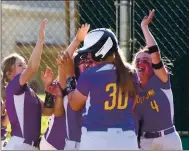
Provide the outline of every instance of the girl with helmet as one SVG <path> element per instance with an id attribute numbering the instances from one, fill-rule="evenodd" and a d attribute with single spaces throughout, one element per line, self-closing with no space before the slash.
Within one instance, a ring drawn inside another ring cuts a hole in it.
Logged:
<path id="1" fill-rule="evenodd" d="M 138 149 L 137 140 L 135 129 L 134 120 L 132 116 L 132 109 L 136 93 L 136 89 L 137 77 L 131 65 L 125 62 L 119 49 L 118 42 L 114 34 L 110 29 L 101 28 L 90 31 L 85 38 L 83 47 L 77 52 L 80 54 L 87 53 L 87 57 L 95 62 L 96 66 L 88 68 L 86 71 L 81 74 L 77 82 L 77 86 L 76 87 L 75 79 L 74 64 L 72 58 L 67 54 L 63 55 L 63 65 L 67 80 L 66 79 L 67 86 L 68 100 L 71 107 L 74 111 L 83 111 L 82 127 L 82 131 L 80 147 L 81 150 L 92 150 L 90 149 L 99 150 L 117 150 L 130 149 L 134 150 Z"/>

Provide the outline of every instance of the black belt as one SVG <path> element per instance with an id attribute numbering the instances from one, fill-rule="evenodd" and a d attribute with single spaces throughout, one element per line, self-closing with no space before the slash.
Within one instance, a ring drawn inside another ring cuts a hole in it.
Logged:
<path id="1" fill-rule="evenodd" d="M 112 128 L 112 129 L 116 128 L 114 129 L 118 128 L 116 129 L 122 129 L 122 131 L 124 131 L 133 130 L 134 131 L 133 129 L 125 128 L 112 127 L 106 128 L 91 128 L 87 127 L 89 128 L 84 127 L 88 130 L 86 131 L 109 131 L 107 130 Z"/>
<path id="2" fill-rule="evenodd" d="M 37 147 L 39 147 L 40 142 L 41 138 L 38 139 L 40 140 L 34 141 L 26 139 L 22 142 L 32 146 Z"/>
<path id="3" fill-rule="evenodd" d="M 143 136 L 145 136 L 143 137 L 148 139 L 151 138 L 155 138 L 162 137 L 164 135 L 167 135 L 171 133 L 175 132 L 175 127 L 171 127 L 171 128 L 161 131 L 157 132 L 145 132 Z M 163 135 L 161 134 L 163 133 Z"/>

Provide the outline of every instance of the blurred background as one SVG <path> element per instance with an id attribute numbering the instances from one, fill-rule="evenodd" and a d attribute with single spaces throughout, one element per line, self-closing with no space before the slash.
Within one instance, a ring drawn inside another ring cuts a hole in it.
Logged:
<path id="1" fill-rule="evenodd" d="M 1 43 L 1 59 L 11 53 L 16 52 L 22 55 L 27 60 L 36 44 L 40 22 L 46 17 L 48 21 L 46 31 L 45 43 L 42 58 L 41 65 L 38 73 L 30 83 L 34 90 L 43 97 L 44 91 L 40 76 L 41 71 L 44 71 L 46 66 L 51 67 L 57 76 L 57 66 L 55 62 L 57 55 L 60 50 L 65 50 L 73 39 L 78 28 L 84 23 L 88 23 L 91 25 L 91 29 L 98 28 L 111 28 L 116 34 L 119 40 L 121 48 L 124 50 L 126 58 L 129 62 L 132 60 L 133 54 L 137 52 L 139 48 L 144 47 L 145 43 L 143 35 L 140 27 L 140 23 L 144 16 L 148 14 L 149 9 L 154 9 L 156 10 L 153 22 L 150 26 L 150 28 L 158 44 L 162 54 L 162 57 L 167 58 L 175 65 L 171 68 L 172 72 L 171 80 L 175 107 L 175 123 L 180 135 L 181 135 L 184 149 L 189 149 L 188 131 L 189 127 L 188 122 L 189 108 L 188 104 L 189 100 L 188 95 L 188 58 L 187 53 L 189 49 L 188 41 L 189 30 L 188 25 L 189 19 L 188 15 L 189 11 L 189 0 L 86 0 L 70 1 L 1 1 L 1 34 L 2 38 Z M 42 123 L 43 128 L 42 133 L 46 130 L 47 122 L 46 117 Z"/>

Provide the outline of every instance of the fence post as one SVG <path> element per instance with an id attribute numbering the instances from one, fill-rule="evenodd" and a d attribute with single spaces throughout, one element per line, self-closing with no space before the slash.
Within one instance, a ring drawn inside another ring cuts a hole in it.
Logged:
<path id="1" fill-rule="evenodd" d="M 78 8 L 79 10 L 79 2 L 78 1 L 74 1 L 74 10 L 75 8 L 74 13 L 74 22 L 75 30 L 75 34 L 76 34 L 78 29 L 80 25 L 79 26 L 80 19 L 79 12 Z"/>
<path id="2" fill-rule="evenodd" d="M 69 45 L 70 43 L 70 2 L 69 1 L 65 1 L 65 15 L 66 29 L 66 37 L 67 35 L 66 40 L 66 44 Z"/>
<path id="3" fill-rule="evenodd" d="M 134 59 L 133 58 L 133 54 L 136 52 L 134 51 L 136 39 L 135 38 L 134 32 L 135 28 L 133 27 L 135 27 L 134 22 L 134 8 L 135 0 L 131 0 L 131 35 L 130 40 L 131 52 L 130 50 L 131 53 L 130 60 Z"/>
<path id="4" fill-rule="evenodd" d="M 119 2 L 118 0 L 116 4 L 118 8 L 116 9 L 117 11 L 117 18 L 120 14 L 120 16 L 116 22 L 118 27 L 117 28 L 118 31 L 116 32 L 119 40 L 120 42 L 120 47 L 123 51 L 124 54 L 127 61 L 131 61 L 131 49 L 130 45 L 131 33 L 131 5 L 130 0 L 120 0 Z"/>

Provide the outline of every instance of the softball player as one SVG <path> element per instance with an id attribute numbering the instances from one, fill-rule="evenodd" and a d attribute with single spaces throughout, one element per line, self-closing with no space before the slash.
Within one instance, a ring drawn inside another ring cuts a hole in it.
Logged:
<path id="1" fill-rule="evenodd" d="M 80 141 L 81 137 L 81 124 L 82 112 L 80 111 L 73 111 L 68 103 L 68 99 L 67 96 L 64 96 L 64 101 L 63 99 L 65 114 L 60 117 L 55 117 L 57 116 L 52 115 L 49 121 L 49 126 L 42 139 L 40 143 L 40 149 L 43 150 L 78 150 L 79 148 Z M 82 72 L 86 70 L 89 65 L 90 62 L 86 59 L 81 59 L 84 58 L 80 55 L 76 55 L 74 59 L 75 64 L 76 76 L 78 80 L 78 78 Z"/>
<path id="2" fill-rule="evenodd" d="M 65 95 L 63 101 L 64 106 L 65 114 L 60 117 L 56 117 L 53 113 L 49 121 L 49 126 L 42 139 L 40 143 L 40 149 L 43 150 L 78 150 L 81 136 L 81 117 L 82 115 L 80 110 L 76 112 L 71 109 L 68 103 L 68 99 Z M 82 27 L 78 29 L 76 36 L 70 45 L 67 49 L 66 52 L 68 52 L 70 56 L 73 56 L 73 54 L 76 49 L 79 45 L 84 39 L 90 27 L 91 26 L 87 24 L 80 26 Z M 76 55 L 76 53 L 74 57 L 75 67 L 76 73 L 77 73 L 76 77 L 78 78 L 81 72 L 85 70 L 89 63 L 88 64 L 87 60 L 82 60 L 82 56 L 80 55 Z M 59 72 L 59 81 L 62 88 L 65 88 L 65 76 L 61 67 L 61 61 L 57 60 Z M 53 74 L 49 74 L 44 78 L 45 77 L 42 78 L 44 82 Z M 49 84 L 45 84 L 47 88 Z M 51 79 L 52 82 L 53 78 L 53 77 Z"/>
<path id="3" fill-rule="evenodd" d="M 64 102 L 65 113 L 66 114 L 59 117 L 57 117 L 53 114 L 50 118 L 49 122 L 49 126 L 47 130 L 41 140 L 40 145 L 40 150 L 78 150 L 79 146 L 80 139 L 81 135 L 81 112 L 75 112 L 69 107 L 67 97 L 64 97 L 63 103 Z"/>
<path id="4" fill-rule="evenodd" d="M 76 86 L 72 59 L 70 58 L 68 54 L 64 54 L 63 61 L 64 67 L 67 77 L 67 86 L 68 100 L 71 107 L 74 111 L 84 110 L 83 114 L 82 127 L 82 133 L 81 137 L 80 150 L 101 150 L 134 149 L 132 150 L 138 149 L 137 142 L 134 125 L 134 120 L 131 113 L 132 109 L 135 92 L 134 84 L 132 79 L 134 75 L 129 65 L 121 60 L 120 54 L 118 52 L 118 43 L 116 38 L 114 34 L 111 30 L 102 28 L 94 30 L 88 33 L 84 41 L 84 47 L 79 50 L 78 53 L 88 53 L 88 57 L 96 62 L 96 66 L 90 68 L 80 75 L 76 89 Z"/>
<path id="5" fill-rule="evenodd" d="M 134 112 L 137 118 L 143 121 L 142 124 L 141 142 L 140 143 L 141 149 L 148 150 L 182 150 L 182 146 L 180 137 L 176 131 L 173 120 L 174 116 L 173 96 L 171 88 L 170 76 L 161 59 L 160 53 L 156 42 L 148 28 L 148 24 L 151 22 L 154 15 L 154 10 L 150 11 L 148 18 L 146 16 L 141 23 L 141 27 L 145 38 L 148 49 L 139 51 L 135 56 L 133 62 L 137 69 L 138 74 L 140 78 L 141 87 L 141 91 L 139 94 L 136 104 L 135 110 Z"/>
<path id="6" fill-rule="evenodd" d="M 27 66 L 25 62 L 24 58 L 17 54 L 12 54 L 5 58 L 2 63 L 2 68 L 3 76 L 2 80 L 8 83 L 6 87 L 6 108 L 7 112 L 10 122 L 12 131 L 11 134 L 11 138 L 6 145 L 5 150 L 36 150 L 37 145 L 40 134 L 41 126 L 41 122 L 42 106 L 40 101 L 34 91 L 29 87 L 27 83 L 33 76 L 38 70 L 40 63 L 40 61 L 44 39 L 44 32 L 46 24 L 46 20 L 42 20 L 38 41 L 34 50 L 30 58 Z"/>

